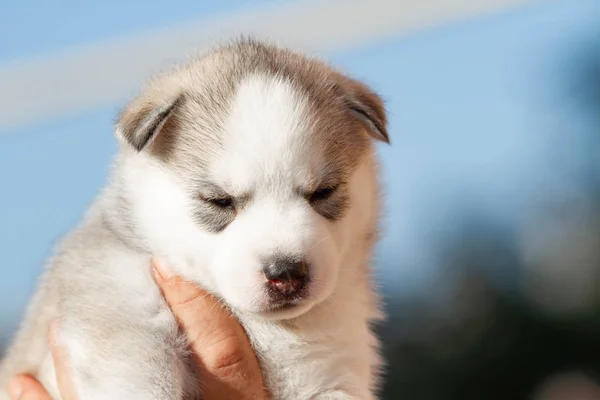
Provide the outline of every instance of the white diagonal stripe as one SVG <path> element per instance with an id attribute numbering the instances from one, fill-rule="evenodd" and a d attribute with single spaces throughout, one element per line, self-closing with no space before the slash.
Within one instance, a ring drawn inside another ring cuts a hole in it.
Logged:
<path id="1" fill-rule="evenodd" d="M 265 8 L 245 11 L 206 20 L 201 20 L 147 33 L 125 37 L 112 41 L 88 45 L 84 47 L 42 57 L 15 61 L 0 66 L 0 132 L 18 126 L 54 117 L 116 103 L 129 96 L 149 74 L 169 62 L 176 61 L 205 48 L 216 41 L 240 34 L 253 34 L 259 37 L 275 39 L 280 43 L 319 52 L 323 52 L 361 46 L 371 41 L 432 26 L 449 21 L 470 17 L 530 3 L 537 0 L 309 0 L 274 4 Z"/>

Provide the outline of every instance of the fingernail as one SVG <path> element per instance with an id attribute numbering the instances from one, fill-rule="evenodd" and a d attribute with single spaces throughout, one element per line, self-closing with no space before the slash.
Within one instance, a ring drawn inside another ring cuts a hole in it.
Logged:
<path id="1" fill-rule="evenodd" d="M 172 277 L 173 275 L 172 271 L 169 269 L 163 261 L 156 259 L 158 258 L 153 258 L 152 261 L 153 268 L 155 276 L 156 279 L 161 280 L 168 279 Z"/>
<path id="2" fill-rule="evenodd" d="M 8 391 L 9 395 L 12 400 L 18 400 L 23 392 L 23 389 L 20 378 L 15 378 L 9 382 L 8 387 Z"/>

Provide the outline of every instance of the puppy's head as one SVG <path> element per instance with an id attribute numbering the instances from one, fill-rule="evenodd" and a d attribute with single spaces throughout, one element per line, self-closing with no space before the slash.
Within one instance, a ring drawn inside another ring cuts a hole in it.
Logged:
<path id="1" fill-rule="evenodd" d="M 321 62 L 281 49 L 252 41 L 242 41 L 216 50 L 184 66 L 155 78 L 121 114 L 116 130 L 123 152 L 121 173 L 136 230 L 153 252 L 175 261 L 179 273 L 208 287 L 235 308 L 273 318 L 287 318 L 297 316 L 328 297 L 335 289 L 338 279 L 355 260 L 347 259 L 354 248 L 362 246 L 371 232 L 376 206 L 375 170 L 372 164 L 372 139 L 388 142 L 385 113 L 381 100 L 365 86 L 336 72 Z"/>

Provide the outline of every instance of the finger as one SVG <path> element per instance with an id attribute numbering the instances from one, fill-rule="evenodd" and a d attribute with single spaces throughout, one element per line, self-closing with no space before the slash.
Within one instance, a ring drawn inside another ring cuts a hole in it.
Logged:
<path id="1" fill-rule="evenodd" d="M 173 275 L 165 266 L 160 266 L 155 261 L 155 279 L 165 299 L 188 337 L 193 343 L 206 348 L 217 344 L 229 337 L 237 337 L 245 334 L 230 312 L 211 296 L 205 292 L 198 286 Z"/>
<path id="2" fill-rule="evenodd" d="M 11 400 L 52 400 L 48 393 L 45 390 L 40 383 L 30 376 L 20 375 L 11 380 L 8 386 L 8 390 Z"/>
<path id="3" fill-rule="evenodd" d="M 165 298 L 188 340 L 198 368 L 206 399 L 227 399 L 260 399 L 265 398 L 262 378 L 258 361 L 243 329 L 228 309 L 212 296 L 208 294 L 195 284 L 185 281 L 171 273 L 166 266 L 153 262 L 155 279 Z"/>
<path id="4" fill-rule="evenodd" d="M 68 358 L 65 351 L 60 346 L 58 342 L 58 322 L 54 321 L 51 325 L 49 335 L 49 346 L 51 351 L 54 367 L 55 365 L 55 374 L 58 388 L 62 400 L 77 400 L 73 386 L 72 378 L 69 372 L 69 367 Z"/>

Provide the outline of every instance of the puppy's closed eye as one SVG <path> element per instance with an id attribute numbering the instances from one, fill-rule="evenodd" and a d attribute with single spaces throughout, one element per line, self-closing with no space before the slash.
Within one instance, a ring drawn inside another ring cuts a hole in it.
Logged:
<path id="1" fill-rule="evenodd" d="M 315 202 L 325 200 L 331 197 L 334 193 L 336 189 L 336 187 L 321 187 L 323 188 L 319 188 L 309 195 L 309 201 L 311 202 Z"/>
<path id="2" fill-rule="evenodd" d="M 215 211 L 230 211 L 235 210 L 237 203 L 237 199 L 222 188 L 214 183 L 203 180 L 197 183 L 195 191 L 195 197 L 211 209 Z"/>
<path id="3" fill-rule="evenodd" d="M 332 221 L 336 220 L 342 217 L 347 207 L 348 201 L 347 193 L 344 189 L 344 185 L 329 185 L 320 187 L 311 193 L 308 193 L 305 197 L 315 211 L 324 217 Z"/>
<path id="4" fill-rule="evenodd" d="M 234 199 L 232 197 L 226 196 L 225 197 L 209 198 L 203 198 L 202 200 L 217 208 L 222 209 L 233 209 L 235 205 L 234 203 Z"/>
<path id="5" fill-rule="evenodd" d="M 210 232 L 217 233 L 225 229 L 236 217 L 238 212 L 236 208 L 236 201 L 233 197 L 219 194 L 220 195 L 197 195 L 197 204 L 194 208 L 194 215 L 197 222 Z"/>

